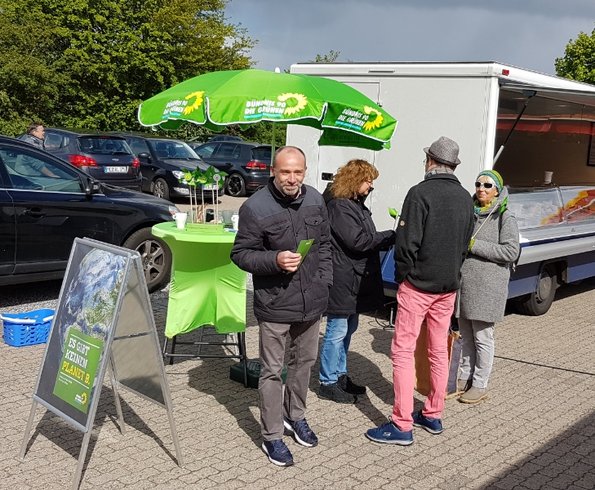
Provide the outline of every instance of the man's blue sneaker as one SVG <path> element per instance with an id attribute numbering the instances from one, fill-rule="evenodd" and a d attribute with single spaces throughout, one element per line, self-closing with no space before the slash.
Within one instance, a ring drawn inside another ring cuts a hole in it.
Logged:
<path id="1" fill-rule="evenodd" d="M 393 444 L 405 446 L 413 444 L 413 431 L 402 431 L 391 421 L 390 421 L 376 428 L 368 430 L 366 433 L 367 438 L 375 442 L 387 444 Z"/>
<path id="2" fill-rule="evenodd" d="M 262 448 L 265 453 L 270 461 L 275 465 L 284 467 L 286 466 L 290 466 L 294 464 L 292 455 L 290 451 L 282 439 L 277 440 L 267 441 L 263 441 Z"/>
<path id="3" fill-rule="evenodd" d="M 430 433 L 436 435 L 442 433 L 444 429 L 442 425 L 441 419 L 435 418 L 430 418 L 423 415 L 421 410 L 414 413 L 413 416 L 413 422 L 414 426 L 423 428 Z"/>
<path id="4" fill-rule="evenodd" d="M 284 427 L 294 438 L 297 443 L 306 447 L 315 447 L 318 443 L 318 439 L 309 426 L 305 418 L 298 421 L 291 421 L 284 416 Z"/>

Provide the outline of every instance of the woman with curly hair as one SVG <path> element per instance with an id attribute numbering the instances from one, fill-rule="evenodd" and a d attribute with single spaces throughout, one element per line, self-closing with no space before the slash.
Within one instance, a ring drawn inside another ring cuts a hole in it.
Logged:
<path id="1" fill-rule="evenodd" d="M 355 384 L 347 374 L 347 353 L 351 338 L 358 326 L 358 314 L 376 309 L 382 304 L 383 295 L 379 251 L 394 244 L 395 233 L 391 230 L 377 232 L 369 210 L 364 203 L 366 198 L 373 188 L 372 183 L 379 175 L 377 169 L 366 160 L 354 159 L 339 169 L 332 183 L 324 193 L 330 221 L 333 264 L 333 279 L 327 311 L 327 323 L 320 356 L 320 397 L 340 403 L 354 403 L 359 395 L 365 394 L 367 388 Z"/>

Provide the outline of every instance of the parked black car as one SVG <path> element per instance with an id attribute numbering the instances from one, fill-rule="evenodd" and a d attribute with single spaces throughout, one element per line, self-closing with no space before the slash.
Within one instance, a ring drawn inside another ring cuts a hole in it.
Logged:
<path id="1" fill-rule="evenodd" d="M 140 161 L 132 152 L 125 139 L 118 136 L 102 134 L 89 134 L 54 128 L 46 128 L 45 133 L 44 145 L 46 150 L 89 174 L 96 179 L 103 182 L 137 191 L 141 191 Z"/>
<path id="2" fill-rule="evenodd" d="M 223 141 L 243 141 L 243 138 L 239 136 L 233 135 L 214 135 L 208 139 L 208 142 Z"/>
<path id="3" fill-rule="evenodd" d="M 140 161 L 142 177 L 142 190 L 161 198 L 168 199 L 175 197 L 187 197 L 191 194 L 188 185 L 180 182 L 185 170 L 193 170 L 199 168 L 205 171 L 209 166 L 186 143 L 180 140 L 125 133 L 116 133 L 125 138 L 133 152 Z M 205 185 L 202 190 L 209 191 L 213 189 L 214 185 Z M 219 194 L 223 193 L 222 186 Z M 212 193 L 208 192 L 206 198 Z M 200 188 L 197 190 L 200 196 Z"/>
<path id="4" fill-rule="evenodd" d="M 157 223 L 172 220 L 177 208 L 167 201 L 103 183 L 58 158 L 27 143 L 0 135 L 0 285 L 23 283 L 62 278 L 75 237 L 87 237 L 136 250 L 141 254 L 149 291 L 158 290 L 169 282 L 172 258 L 168 245 L 151 234 L 151 227 Z M 48 177 L 41 172 L 44 167 L 57 177 Z"/>
<path id="5" fill-rule="evenodd" d="M 248 192 L 253 192 L 266 185 L 270 175 L 270 169 L 272 146 L 256 143 L 237 141 L 223 141 L 221 142 L 209 142 L 195 146 L 194 150 L 204 161 L 227 173 L 225 191 L 229 195 L 237 197 L 245 196 Z"/>

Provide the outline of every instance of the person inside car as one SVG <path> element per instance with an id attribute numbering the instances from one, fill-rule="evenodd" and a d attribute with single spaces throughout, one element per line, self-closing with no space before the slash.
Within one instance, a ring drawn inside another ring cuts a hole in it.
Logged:
<path id="1" fill-rule="evenodd" d="M 43 150 L 45 149 L 44 142 L 45 129 L 42 123 L 35 122 L 30 124 L 27 130 L 27 133 L 17 138 L 28 143 L 38 148 Z M 28 162 L 28 165 L 39 173 L 48 177 L 57 178 L 58 176 L 56 175 L 44 165 L 42 165 L 38 160 Z"/>

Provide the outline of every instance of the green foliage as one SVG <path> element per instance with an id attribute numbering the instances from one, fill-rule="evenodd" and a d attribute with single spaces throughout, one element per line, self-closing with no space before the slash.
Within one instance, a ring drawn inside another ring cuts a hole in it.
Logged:
<path id="1" fill-rule="evenodd" d="M 314 60 L 310 62 L 317 63 L 332 63 L 336 61 L 340 55 L 340 51 L 330 50 L 328 53 L 324 54 L 317 54 Z"/>
<path id="2" fill-rule="evenodd" d="M 185 170 L 180 182 L 185 183 L 190 186 L 209 185 L 216 185 L 220 189 L 223 187 L 224 177 L 228 175 L 226 172 L 219 170 L 212 166 L 209 166 L 206 170 L 202 170 L 198 167 L 192 171 L 188 170 Z"/>
<path id="3" fill-rule="evenodd" d="M 0 133 L 13 135 L 22 132 L 32 120 L 40 120 L 47 125 L 96 130 L 139 130 L 135 112 L 141 101 L 187 78 L 215 70 L 249 68 L 252 62 L 247 53 L 254 43 L 242 28 L 226 22 L 223 11 L 228 0 L 74 0 L 67 2 L 52 0 L 0 0 Z"/>
<path id="4" fill-rule="evenodd" d="M 557 75 L 567 78 L 592 84 L 595 84 L 595 28 L 590 35 L 580 32 L 576 40 L 570 40 L 566 47 L 564 57 L 555 59 L 555 66 Z"/>
<path id="5" fill-rule="evenodd" d="M 265 144 L 273 144 L 273 134 L 274 136 L 274 143 L 275 148 L 285 145 L 286 139 L 286 124 L 281 124 L 269 122 L 262 122 L 258 124 L 246 126 L 240 134 L 244 139 Z"/>

